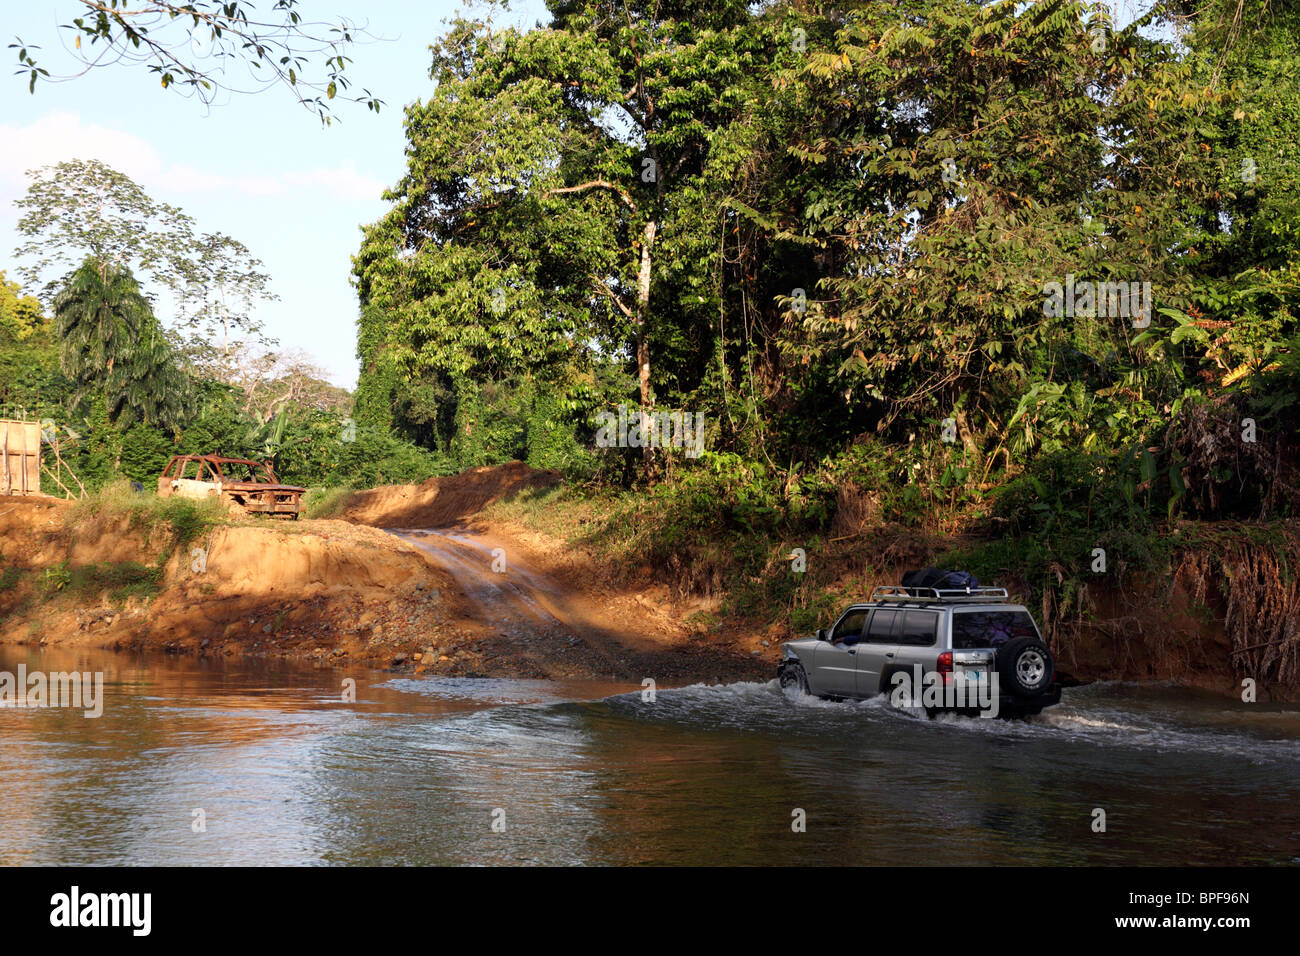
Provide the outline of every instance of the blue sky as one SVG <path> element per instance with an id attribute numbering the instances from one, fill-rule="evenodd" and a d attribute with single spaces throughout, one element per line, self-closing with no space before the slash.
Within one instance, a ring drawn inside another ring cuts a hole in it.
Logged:
<path id="1" fill-rule="evenodd" d="M 340 386 L 353 387 L 356 381 L 355 333 L 356 297 L 349 283 L 350 257 L 359 246 L 359 225 L 376 220 L 388 207 L 379 196 L 404 173 L 403 107 L 430 94 L 428 45 L 443 32 L 442 22 L 460 7 L 454 0 L 299 0 L 305 19 L 331 20 L 341 16 L 366 24 L 378 40 L 354 47 L 349 76 L 387 102 L 378 115 L 359 105 L 340 104 L 335 112 L 344 122 L 327 127 L 279 87 L 255 95 L 233 96 L 211 108 L 162 88 L 142 67 L 108 66 L 66 82 L 40 84 L 29 96 L 25 77 L 12 75 L 13 51 L 4 48 L 0 77 L 0 269 L 12 275 L 18 211 L 12 204 L 26 189 L 24 170 L 73 158 L 98 158 L 134 178 L 156 199 L 184 208 L 205 232 L 222 231 L 245 243 L 264 262 L 280 301 L 263 305 L 257 314 L 282 347 L 304 349 Z M 41 64 L 56 74 L 73 72 L 76 61 L 59 46 L 68 34 L 56 25 L 83 14 L 77 0 L 0 0 L 0 49 L 17 37 L 42 47 Z M 496 22 L 528 26 L 547 17 L 542 0 L 527 0 L 495 15 Z M 257 9 L 269 8 L 272 0 L 253 0 Z"/>

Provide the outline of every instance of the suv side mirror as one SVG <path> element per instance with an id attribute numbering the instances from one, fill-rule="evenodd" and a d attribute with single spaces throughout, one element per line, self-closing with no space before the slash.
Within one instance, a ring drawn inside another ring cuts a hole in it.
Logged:
<path id="1" fill-rule="evenodd" d="M 816 639 L 819 641 L 826 641 L 828 638 L 827 632 L 823 629 L 819 629 L 816 633 Z"/>

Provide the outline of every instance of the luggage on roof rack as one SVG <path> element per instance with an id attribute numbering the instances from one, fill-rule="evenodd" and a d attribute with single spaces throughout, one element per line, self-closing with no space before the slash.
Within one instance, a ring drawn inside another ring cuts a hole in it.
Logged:
<path id="1" fill-rule="evenodd" d="M 941 589 L 955 589 L 976 588 L 980 586 L 976 576 L 966 571 L 927 567 L 922 569 L 908 571 L 903 574 L 901 584 L 905 587 L 921 587 Z"/>

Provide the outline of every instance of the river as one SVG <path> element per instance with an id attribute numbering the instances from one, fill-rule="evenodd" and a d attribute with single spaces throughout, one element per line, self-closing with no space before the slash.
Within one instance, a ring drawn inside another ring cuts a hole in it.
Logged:
<path id="1" fill-rule="evenodd" d="M 440 678 L 181 657 L 0 647 L 0 671 L 102 671 L 105 683 L 102 717 L 71 709 L 0 706 L 0 864 L 1224 864 L 1293 864 L 1300 854 L 1300 707 L 1237 702 L 1167 686 L 1105 684 L 1067 689 L 1061 705 L 1026 723 L 957 718 L 930 720 L 891 710 L 881 700 L 843 704 L 791 698 L 768 682 L 662 689 L 645 701 L 639 686 L 565 682 Z M 355 681 L 356 703 L 343 701 L 345 677 Z M 1096 809 L 1105 810 L 1105 832 L 1093 832 Z"/>

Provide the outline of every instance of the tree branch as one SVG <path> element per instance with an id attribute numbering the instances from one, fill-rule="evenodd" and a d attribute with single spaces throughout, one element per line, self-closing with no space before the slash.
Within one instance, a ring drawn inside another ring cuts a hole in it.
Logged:
<path id="1" fill-rule="evenodd" d="M 635 319 L 634 315 L 632 311 L 608 285 L 604 280 L 597 276 L 593 276 L 592 280 L 596 290 L 610 299 L 624 315 L 630 319 Z"/>
<path id="2" fill-rule="evenodd" d="M 595 188 L 601 188 L 614 192 L 632 212 L 636 213 L 636 205 L 628 193 L 620 187 L 604 179 L 597 179 L 578 185 L 549 190 L 547 195 L 556 195 L 581 192 Z"/>

